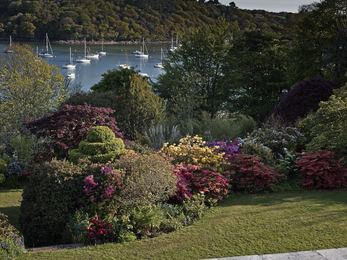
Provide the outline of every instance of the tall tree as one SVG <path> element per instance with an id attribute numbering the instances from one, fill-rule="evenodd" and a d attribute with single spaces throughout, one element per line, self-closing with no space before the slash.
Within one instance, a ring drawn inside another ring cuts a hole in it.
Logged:
<path id="1" fill-rule="evenodd" d="M 339 80 L 343 85 L 347 80 L 346 76 L 347 66 L 347 16 L 346 12 L 347 0 L 341 0 L 332 1 L 328 0 L 322 0 L 324 1 L 314 3 L 310 5 L 303 6 L 300 12 L 307 13 L 301 20 L 298 25 L 297 35 L 291 57 L 292 63 L 288 75 L 289 83 L 294 84 L 300 82 L 305 79 L 316 76 L 331 80 Z"/>
<path id="2" fill-rule="evenodd" d="M 223 72 L 223 67 L 226 62 L 227 56 L 232 46 L 232 36 L 238 32 L 238 27 L 237 23 L 228 23 L 223 19 L 219 19 L 219 26 L 210 26 L 207 28 L 202 27 L 190 30 L 189 34 L 182 36 L 181 45 L 174 51 L 169 53 L 163 63 L 165 73 L 161 74 L 153 88 L 162 97 L 168 101 L 168 109 L 172 110 L 172 99 L 180 94 L 181 89 L 184 89 L 183 77 L 188 76 L 200 77 L 202 81 L 199 95 L 206 97 L 199 107 L 200 110 L 205 110 L 214 115 L 220 110 L 224 109 L 225 99 L 229 94 L 229 87 L 225 84 Z"/>
<path id="3" fill-rule="evenodd" d="M 13 53 L 6 55 L 1 55 L 0 60 L 0 135 L 7 140 L 9 138 L 5 136 L 20 134 L 24 129 L 21 124 L 30 117 L 40 117 L 44 115 L 48 112 L 53 111 L 65 100 L 67 93 L 64 87 L 64 79 L 59 70 L 55 65 L 50 65 L 45 61 L 40 58 L 35 56 L 30 46 L 26 45 L 13 45 Z"/>
<path id="4" fill-rule="evenodd" d="M 280 96 L 291 88 L 286 81 L 285 77 L 287 62 L 287 57 L 288 41 L 283 39 L 280 34 L 272 32 L 250 31 L 245 33 L 241 36 L 234 40 L 234 47 L 229 53 L 227 61 L 228 65 L 223 73 L 229 81 L 230 91 L 228 102 L 228 109 L 232 112 L 242 112 L 252 117 L 258 121 L 262 121 L 270 111 L 272 109 L 277 106 Z"/>

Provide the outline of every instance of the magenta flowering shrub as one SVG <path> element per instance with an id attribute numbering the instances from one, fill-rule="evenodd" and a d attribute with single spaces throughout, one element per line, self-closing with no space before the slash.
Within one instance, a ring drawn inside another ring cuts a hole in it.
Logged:
<path id="1" fill-rule="evenodd" d="M 233 163 L 239 154 L 241 154 L 241 151 L 238 146 L 238 141 L 236 138 L 234 142 L 226 142 L 210 141 L 206 142 L 205 145 L 210 147 L 211 148 L 215 148 L 215 150 L 214 151 L 218 153 L 224 153 L 224 155 L 223 156 L 227 163 Z"/>
<path id="2" fill-rule="evenodd" d="M 230 186 L 226 177 L 225 177 L 215 169 L 209 168 L 201 168 L 198 166 L 181 164 L 175 166 L 174 171 L 178 180 L 176 185 L 178 189 L 175 195 L 178 200 L 181 201 L 191 197 L 193 194 L 197 194 L 203 192 L 205 196 L 205 202 L 212 198 L 212 202 L 215 202 L 224 197 L 228 193 L 228 189 Z"/>
<path id="3" fill-rule="evenodd" d="M 84 190 L 85 194 L 88 198 L 86 203 L 89 213 L 95 211 L 104 216 L 109 215 L 113 216 L 115 214 L 117 207 L 115 199 L 115 196 L 119 196 L 124 189 L 124 184 L 123 180 L 125 175 L 121 169 L 116 169 L 109 165 L 105 165 L 101 169 L 102 174 L 96 182 L 93 175 L 87 176 L 84 180 Z"/>

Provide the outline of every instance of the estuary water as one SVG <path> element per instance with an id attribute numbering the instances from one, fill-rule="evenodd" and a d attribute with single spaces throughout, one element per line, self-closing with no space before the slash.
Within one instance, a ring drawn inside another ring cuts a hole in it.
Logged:
<path id="1" fill-rule="evenodd" d="M 67 76 L 68 72 L 73 71 L 77 76 L 72 80 L 77 84 L 81 83 L 83 91 L 89 91 L 91 87 L 102 79 L 102 74 L 108 71 L 118 67 L 119 64 L 125 64 L 128 59 L 128 65 L 135 67 L 135 69 L 148 74 L 152 81 L 155 82 L 159 74 L 164 73 L 163 69 L 157 68 L 153 68 L 155 64 L 160 62 L 161 56 L 161 47 L 163 50 L 163 54 L 167 53 L 170 45 L 163 45 L 157 44 L 147 45 L 146 47 L 148 51 L 148 59 L 138 58 L 132 52 L 139 50 L 142 44 L 130 44 L 124 45 L 120 44 L 110 45 L 103 45 L 103 49 L 106 53 L 106 55 L 99 55 L 99 59 L 91 59 L 91 63 L 76 63 L 77 58 L 84 55 L 84 44 L 75 45 L 65 44 L 60 44 L 50 43 L 55 57 L 50 58 L 43 58 L 51 65 L 56 65 L 61 71 L 62 75 Z M 42 43 L 36 42 L 20 42 L 20 44 L 28 44 L 32 47 L 35 55 L 37 51 L 45 50 L 45 45 L 42 40 Z M 63 65 L 69 62 L 70 58 L 70 46 L 72 54 L 73 63 L 76 64 L 76 68 L 72 70 L 62 68 Z M 87 48 L 92 54 L 102 50 L 102 45 L 98 44 L 89 45 L 87 44 Z M 10 42 L 0 41 L 0 50 L 1 56 L 4 49 L 8 47 L 9 43 Z"/>

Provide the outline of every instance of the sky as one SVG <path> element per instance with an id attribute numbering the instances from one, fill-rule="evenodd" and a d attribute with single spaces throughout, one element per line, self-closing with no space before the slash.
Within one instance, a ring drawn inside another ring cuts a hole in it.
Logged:
<path id="1" fill-rule="evenodd" d="M 253 10 L 254 9 L 259 9 L 274 12 L 279 12 L 283 11 L 297 13 L 300 5 L 305 5 L 310 4 L 314 2 L 317 2 L 317 0 L 219 0 L 220 3 L 224 5 L 229 5 L 230 2 L 234 2 L 238 8 L 243 9 Z"/>

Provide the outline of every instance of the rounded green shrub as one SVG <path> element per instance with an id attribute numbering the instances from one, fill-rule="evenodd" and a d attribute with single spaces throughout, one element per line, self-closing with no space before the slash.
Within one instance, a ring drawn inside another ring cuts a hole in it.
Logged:
<path id="1" fill-rule="evenodd" d="M 95 126 L 97 127 L 92 127 L 89 131 L 87 137 L 87 141 L 93 143 L 101 143 L 108 142 L 114 139 L 115 137 L 115 135 L 110 128 L 103 126 Z"/>
<path id="2" fill-rule="evenodd" d="M 277 163 L 274 155 L 270 148 L 267 147 L 260 143 L 252 141 L 253 140 L 248 140 L 243 144 L 242 148 L 242 152 L 243 154 L 254 155 L 260 158 L 260 162 L 264 163 L 266 165 L 273 167 L 275 167 Z"/>
<path id="3" fill-rule="evenodd" d="M 77 163 L 78 159 L 83 158 L 88 158 L 91 162 L 96 163 L 105 163 L 113 159 L 117 159 L 123 154 L 127 153 L 129 151 L 124 148 L 124 143 L 122 139 L 116 138 L 114 133 L 108 127 L 102 126 L 98 126 L 90 129 L 87 136 L 86 140 L 80 142 L 78 148 L 71 151 L 70 154 L 70 162 Z"/>
<path id="4" fill-rule="evenodd" d="M 64 236 L 66 228 L 66 224 L 69 220 L 69 216 L 74 214 L 81 204 L 80 200 L 84 197 L 83 182 L 86 177 L 92 174 L 95 176 L 101 175 L 101 167 L 92 164 L 86 160 L 81 161 L 77 164 L 72 164 L 66 161 L 59 161 L 54 159 L 50 162 L 46 162 L 35 169 L 30 177 L 28 182 L 23 191 L 21 206 L 21 210 L 19 218 L 20 227 L 25 239 L 25 245 L 29 247 L 36 246 L 44 246 L 58 244 L 70 243 L 70 237 Z"/>

